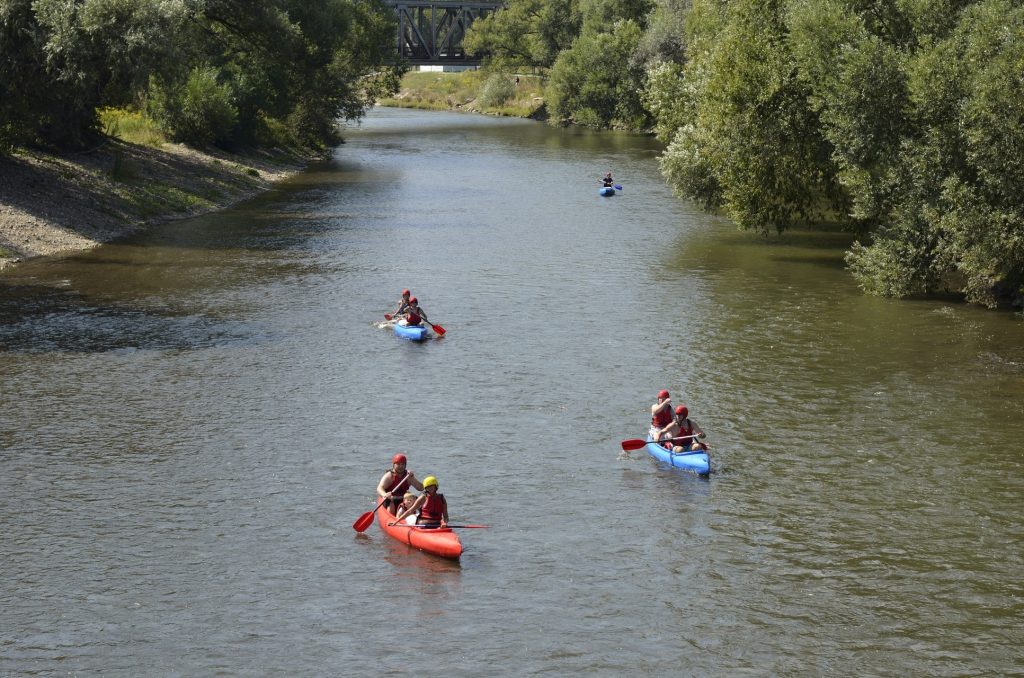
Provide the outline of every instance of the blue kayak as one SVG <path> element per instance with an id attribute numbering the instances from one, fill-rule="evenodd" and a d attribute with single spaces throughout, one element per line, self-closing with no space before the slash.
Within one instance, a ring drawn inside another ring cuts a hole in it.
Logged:
<path id="1" fill-rule="evenodd" d="M 417 325 L 409 326 L 402 321 L 394 324 L 394 334 L 399 337 L 415 341 L 422 341 L 428 337 L 429 333 L 426 327 L 422 325 Z"/>
<path id="2" fill-rule="evenodd" d="M 599 193 L 601 196 L 608 197 L 615 195 L 615 187 L 605 187 L 599 188 Z"/>
<path id="3" fill-rule="evenodd" d="M 667 464 L 705 476 L 710 474 L 710 458 L 706 451 L 685 452 L 677 454 L 673 453 L 659 444 L 653 442 L 651 436 L 648 434 L 646 449 L 650 455 Z"/>

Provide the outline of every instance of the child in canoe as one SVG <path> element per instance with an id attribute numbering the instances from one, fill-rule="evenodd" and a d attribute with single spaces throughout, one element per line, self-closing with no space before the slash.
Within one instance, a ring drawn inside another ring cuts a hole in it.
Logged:
<path id="1" fill-rule="evenodd" d="M 418 497 L 415 493 L 409 492 L 404 495 L 403 501 L 399 510 L 401 513 L 407 509 L 412 509 Z M 404 522 L 410 525 L 415 525 L 418 517 L 413 509 L 404 519 Z"/>

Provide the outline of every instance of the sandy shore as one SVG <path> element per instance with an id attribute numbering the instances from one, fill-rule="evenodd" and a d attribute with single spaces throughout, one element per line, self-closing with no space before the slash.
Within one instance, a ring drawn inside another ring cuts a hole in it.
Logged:
<path id="1" fill-rule="evenodd" d="M 203 152 L 170 143 L 158 149 L 109 140 L 97 148 L 76 154 L 55 155 L 32 151 L 18 151 L 12 156 L 0 156 L 0 268 L 29 258 L 91 248 L 151 225 L 220 209 L 268 189 L 274 183 L 301 170 L 306 164 L 294 156 L 266 154 L 237 155 L 217 152 Z"/>

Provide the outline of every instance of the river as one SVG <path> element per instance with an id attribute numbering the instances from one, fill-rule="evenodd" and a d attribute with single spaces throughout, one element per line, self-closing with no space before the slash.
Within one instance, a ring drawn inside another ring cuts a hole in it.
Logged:
<path id="1" fill-rule="evenodd" d="M 1019 317 L 942 300 L 886 300 L 862 296 L 842 264 L 847 236 L 798 231 L 763 239 L 673 197 L 657 171 L 658 144 L 643 136 L 554 129 L 529 121 L 378 108 L 351 130 L 333 157 L 260 197 L 225 212 L 178 222 L 75 256 L 31 261 L 0 274 L 0 675 L 605 675 L 1006 675 L 1023 673 L 1024 326 Z M 351 523 L 372 506 L 373 488 L 397 450 L 408 451 L 413 472 L 437 475 L 455 521 L 493 526 L 464 531 L 462 564 L 432 558 Z M 620 441 L 645 433 L 651 405 L 662 387 L 709 433 L 713 472 L 708 480 L 660 466 L 643 451 L 623 454 Z M 402 341 L 377 324 L 409 286 L 446 337 L 419 344 Z M 597 196 L 598 177 L 610 168 L 624 190 L 612 199 Z"/>

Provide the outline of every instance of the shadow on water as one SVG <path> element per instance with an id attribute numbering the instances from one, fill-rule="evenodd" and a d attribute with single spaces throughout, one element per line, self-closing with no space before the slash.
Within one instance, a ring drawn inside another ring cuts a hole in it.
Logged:
<path id="1" fill-rule="evenodd" d="M 172 309 L 143 308 L 121 304 L 96 303 L 76 291 L 45 285 L 0 285 L 0 348 L 9 353 L 38 354 L 57 352 L 86 353 L 104 353 L 128 350 L 191 350 L 218 345 L 261 343 L 272 339 L 270 332 L 252 323 L 179 312 Z"/>

